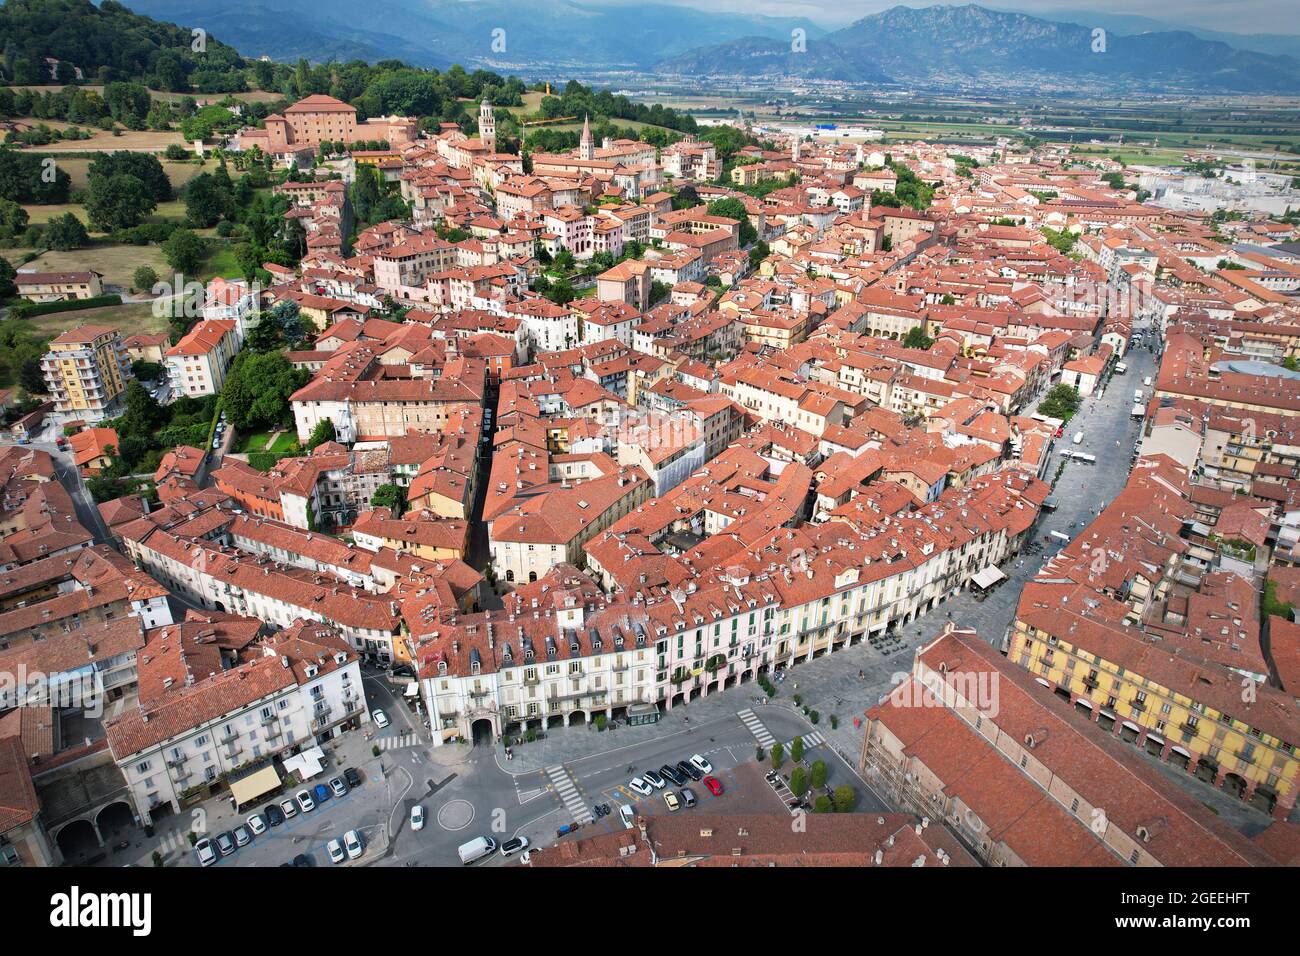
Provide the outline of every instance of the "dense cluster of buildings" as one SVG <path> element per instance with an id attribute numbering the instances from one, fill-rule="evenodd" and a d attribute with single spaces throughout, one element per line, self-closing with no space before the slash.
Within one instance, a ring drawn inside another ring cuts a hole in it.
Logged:
<path id="1" fill-rule="evenodd" d="M 59 415 L 93 424 L 114 415 L 134 357 L 159 358 L 177 395 L 213 395 L 264 309 L 291 302 L 312 332 L 312 344 L 285 356 L 311 379 L 291 395 L 292 430 L 303 445 L 328 421 L 335 438 L 261 468 L 235 454 L 210 463 L 205 449 L 174 448 L 156 471 L 157 500 L 128 497 L 99 506 L 111 543 L 84 528 L 47 452 L 6 448 L 0 538 L 0 653 L 49 678 L 0 698 L 0 780 L 17 793 L 61 760 L 96 760 L 119 775 L 138 818 L 180 810 L 282 758 L 367 722 L 359 664 L 409 665 L 434 745 L 669 709 L 898 629 L 966 590 L 986 588 L 1028 540 L 1049 497 L 1062 421 L 1036 412 L 1046 390 L 1064 383 L 1086 398 L 1102 392 L 1143 326 L 1163 348 L 1129 485 L 1025 587 L 1002 654 L 968 630 L 951 627 L 918 653 L 909 678 L 867 715 L 860 762 L 903 812 L 818 823 L 800 853 L 860 865 L 1251 864 L 1272 858 L 1163 781 L 1150 762 L 1168 762 L 1280 818 L 1295 805 L 1300 639 L 1289 609 L 1299 600 L 1300 398 L 1300 265 L 1253 233 L 1226 238 L 1201 214 L 1146 205 L 1061 149 L 873 147 L 793 136 L 743 148 L 726 185 L 715 145 L 688 137 L 665 148 L 583 134 L 575 151 L 522 157 L 498 151 L 492 105 L 482 103 L 476 138 L 448 123 L 429 135 L 403 117 L 357 121 L 352 106 L 313 95 L 236 138 L 291 165 L 323 143 L 386 142 L 373 164 L 409 205 L 410 218 L 354 230 L 344 182 L 296 177 L 277 185 L 307 241 L 297 268 L 267 264 L 268 288 L 217 279 L 208 289 L 202 321 L 172 346 L 89 326 L 56 337 L 42 365 Z M 657 817 L 618 834 L 581 841 L 532 865 L 789 862 L 792 848 L 758 822 L 687 828 Z M 59 724 L 54 692 L 90 679 L 92 702 L 115 701 L 102 740 L 14 757 L 7 742 L 30 721 Z M 545 297 L 556 256 L 616 261 L 567 302 Z M 32 808 L 10 831 L 26 863 L 58 857 L 46 833 L 62 825 Z M 906 176 L 935 190 L 924 211 L 880 201 Z M 736 199 L 747 221 L 710 212 L 716 199 Z M 765 257 L 741 247 L 742 225 L 768 245 Z M 91 433 L 85 452 L 92 466 L 111 440 Z M 975 698 L 990 680 L 1001 689 L 996 708 Z M 1263 591 L 1282 614 L 1258 618 Z M 700 201 L 673 202 L 687 180 Z"/>

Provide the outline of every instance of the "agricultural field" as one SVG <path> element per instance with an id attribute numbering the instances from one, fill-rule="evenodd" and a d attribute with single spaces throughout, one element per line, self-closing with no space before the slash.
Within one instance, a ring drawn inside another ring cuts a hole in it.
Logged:
<path id="1" fill-rule="evenodd" d="M 133 303 L 37 316 L 27 320 L 37 335 L 53 337 L 69 329 L 88 324 L 111 326 L 119 329 L 124 337 L 147 332 L 162 332 L 168 329 L 168 318 L 154 316 L 152 303 Z"/>
<path id="2" fill-rule="evenodd" d="M 172 188 L 178 191 L 200 173 L 209 172 L 217 168 L 216 160 L 206 160 L 203 164 L 193 163 L 175 163 L 171 160 L 161 160 L 162 170 L 172 182 Z M 69 156 L 64 159 L 55 160 L 55 164 L 72 178 L 73 189 L 86 189 L 90 172 L 90 164 L 95 162 L 86 156 Z M 52 147 L 43 146 L 32 148 L 31 152 L 53 152 Z M 118 146 L 113 146 L 114 150 L 128 150 L 118 139 Z M 31 216 L 31 209 L 40 207 L 26 207 Z"/>
<path id="3" fill-rule="evenodd" d="M 159 276 L 168 276 L 171 271 L 159 247 L 155 245 L 142 245 L 94 244 L 86 248 L 63 252 L 48 250 L 28 262 L 22 262 L 23 257 L 33 250 L 4 250 L 3 255 L 16 266 L 28 270 L 51 271 L 75 271 L 92 269 L 102 274 L 105 285 L 126 289 L 130 287 L 135 269 L 142 265 L 152 267 Z"/>
<path id="4" fill-rule="evenodd" d="M 127 150 L 146 152 L 161 152 L 172 144 L 186 145 L 178 130 L 163 131 L 143 130 L 119 130 L 117 135 L 108 131 L 91 129 L 93 134 L 89 139 L 63 140 L 36 147 L 27 147 L 27 151 L 43 153 L 110 151 Z M 75 125 L 65 121 L 29 119 L 34 124 L 43 124 L 52 129 L 67 129 Z M 81 129 L 90 129 L 82 125 Z"/>

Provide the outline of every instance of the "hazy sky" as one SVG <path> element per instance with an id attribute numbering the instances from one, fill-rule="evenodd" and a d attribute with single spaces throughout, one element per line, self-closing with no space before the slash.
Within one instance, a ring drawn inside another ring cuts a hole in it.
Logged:
<path id="1" fill-rule="evenodd" d="M 1016 10 L 1050 19 L 1068 11 L 1070 22 L 1082 22 L 1080 11 L 1095 11 L 1113 14 L 1131 14 L 1169 22 L 1175 25 L 1240 33 L 1299 33 L 1296 0 L 1001 0 L 988 0 L 983 5 L 997 9 Z M 916 7 L 934 5 L 924 0 L 695 0 L 688 5 L 698 9 L 721 9 L 778 16 L 804 16 L 824 26 L 837 26 L 899 4 Z M 636 2 L 632 0 L 592 0 L 596 2 Z"/>

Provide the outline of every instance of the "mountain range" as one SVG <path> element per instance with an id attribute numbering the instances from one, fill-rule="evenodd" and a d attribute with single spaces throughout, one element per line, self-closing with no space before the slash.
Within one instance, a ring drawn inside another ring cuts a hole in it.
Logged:
<path id="1" fill-rule="evenodd" d="M 806 44 L 806 52 L 792 54 L 790 38 L 758 42 L 749 37 L 700 47 L 656 63 L 656 73 L 689 76 L 797 77 L 857 82 L 864 76 L 883 76 L 898 84 L 926 86 L 985 85 L 991 88 L 1021 86 L 1066 88 L 1085 83 L 1112 89 L 1131 84 L 1153 89 L 1235 92 L 1292 92 L 1300 90 L 1300 62 L 1292 57 L 1240 49 L 1184 31 L 1149 32 L 1126 35 L 1107 29 L 1103 50 L 1099 50 L 1093 26 L 1050 21 L 1018 13 L 997 11 L 971 4 L 962 6 L 896 7 L 861 19 Z"/>
<path id="2" fill-rule="evenodd" d="M 792 29 L 803 28 L 811 38 L 827 32 L 806 18 L 707 12 L 669 3 L 605 6 L 568 0 L 375 0 L 360 5 L 354 0 L 124 0 L 135 13 L 208 30 L 248 56 L 267 55 L 276 60 L 401 59 L 413 65 L 444 68 L 454 63 L 511 72 L 511 67 L 536 75 L 538 66 L 647 69 L 660 60 L 695 47 L 704 36 L 722 43 L 742 38 L 789 38 Z"/>
<path id="3" fill-rule="evenodd" d="M 1150 18 L 1077 12 L 1066 22 L 976 6 L 895 7 L 829 32 L 806 18 L 702 10 L 669 2 L 603 4 L 595 0 L 372 0 L 361 8 L 352 0 L 127 0 L 135 12 L 209 31 L 249 56 L 267 55 L 278 60 L 400 59 L 415 65 L 445 68 L 456 63 L 530 77 L 618 70 L 697 77 L 791 78 L 928 87 L 1073 89 L 1077 86 L 1236 93 L 1300 91 L 1300 36 L 1250 36 L 1175 29 Z M 1105 52 L 1094 52 L 1093 29 L 1107 29 Z M 803 29 L 806 48 L 792 51 L 791 31 Z"/>

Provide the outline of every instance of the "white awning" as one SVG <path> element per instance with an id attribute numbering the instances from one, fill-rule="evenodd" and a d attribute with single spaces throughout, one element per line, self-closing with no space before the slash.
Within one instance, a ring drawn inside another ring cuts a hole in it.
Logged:
<path id="1" fill-rule="evenodd" d="M 284 759 L 283 765 L 286 772 L 298 772 L 301 780 L 306 781 L 321 773 L 324 754 L 320 747 L 313 747 L 294 756 Z"/>
<path id="2" fill-rule="evenodd" d="M 418 682 L 412 681 L 406 685 L 404 692 L 404 697 L 417 697 L 419 694 L 419 686 Z"/>
<path id="3" fill-rule="evenodd" d="M 1006 575 L 996 567 L 991 565 L 984 568 L 975 574 L 972 579 L 973 583 L 978 587 L 982 589 L 986 589 L 994 584 L 1006 579 Z"/>

